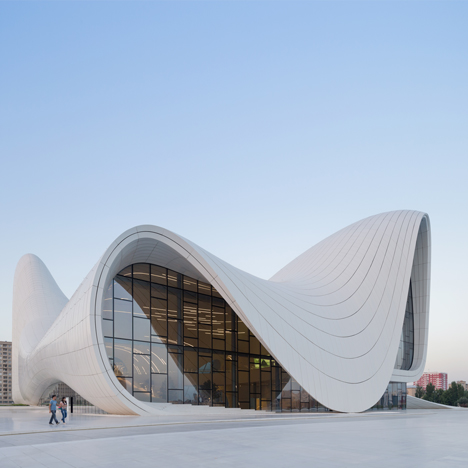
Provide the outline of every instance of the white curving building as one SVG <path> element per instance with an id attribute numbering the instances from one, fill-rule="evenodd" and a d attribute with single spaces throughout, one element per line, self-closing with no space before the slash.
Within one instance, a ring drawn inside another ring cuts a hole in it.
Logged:
<path id="1" fill-rule="evenodd" d="M 405 407 L 406 383 L 416 381 L 423 372 L 427 347 L 430 279 L 430 224 L 427 214 L 415 211 L 394 211 L 370 217 L 348 226 L 304 252 L 267 281 L 231 266 L 185 238 L 159 227 L 144 225 L 126 231 L 111 244 L 69 300 L 64 296 L 42 261 L 31 253 L 20 258 L 15 274 L 13 306 L 13 397 L 16 403 L 37 404 L 45 390 L 58 381 L 65 383 L 94 405 L 109 413 L 124 414 L 156 414 L 171 403 L 288 411 L 309 411 L 324 407 L 341 412 L 360 412 L 373 407 Z"/>

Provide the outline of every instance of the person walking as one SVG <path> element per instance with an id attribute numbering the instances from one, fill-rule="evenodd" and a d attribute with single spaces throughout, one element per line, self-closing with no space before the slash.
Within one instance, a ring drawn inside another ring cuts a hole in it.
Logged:
<path id="1" fill-rule="evenodd" d="M 49 413 L 51 413 L 51 417 L 49 423 L 51 425 L 53 425 L 53 420 L 55 420 L 55 421 L 58 426 L 59 422 L 56 417 L 57 403 L 56 399 L 56 395 L 53 395 L 51 401 L 50 399 L 49 408 Z"/>
<path id="2" fill-rule="evenodd" d="M 62 415 L 62 420 L 63 424 L 66 424 L 65 418 L 66 420 L 67 416 L 67 402 L 66 397 L 63 397 L 59 405 Z"/>

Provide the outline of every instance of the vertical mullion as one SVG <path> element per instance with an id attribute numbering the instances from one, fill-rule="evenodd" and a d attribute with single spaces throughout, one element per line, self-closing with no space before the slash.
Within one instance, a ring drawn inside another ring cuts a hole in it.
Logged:
<path id="1" fill-rule="evenodd" d="M 167 268 L 165 269 L 166 275 L 166 312 L 165 316 L 166 326 L 166 344 L 165 342 L 166 348 L 167 361 L 166 372 L 166 402 L 169 402 L 169 360 L 170 354 L 169 356 L 168 341 L 169 336 L 168 319 L 169 296 L 169 289 L 168 270 Z"/>
<path id="2" fill-rule="evenodd" d="M 133 276 L 133 265 L 131 265 L 131 290 L 132 304 L 131 311 L 132 309 L 131 320 L 131 328 L 132 326 L 131 334 L 132 338 L 131 343 L 131 355 L 132 377 L 132 396 L 134 396 L 134 360 L 133 351 L 134 345 L 133 347 L 134 337 L 134 328 L 133 324 L 134 320 L 134 296 L 133 283 L 134 285 Z"/>
<path id="3" fill-rule="evenodd" d="M 153 336 L 152 329 L 152 290 L 151 285 L 152 281 L 152 266 L 153 265 L 149 264 L 149 315 L 150 325 L 149 348 L 149 380 L 150 402 L 152 402 L 152 392 L 153 388 L 152 375 L 152 334 Z"/>
<path id="4" fill-rule="evenodd" d="M 115 281 L 113 277 L 112 282 L 112 287 L 111 285 L 112 293 L 112 314 L 113 322 L 112 329 L 113 327 L 112 334 L 112 349 L 113 353 L 112 354 L 113 358 L 112 363 L 112 370 L 115 376 L 114 364 L 115 366 L 115 315 L 114 300 L 115 302 L 114 295 L 114 283 Z"/>

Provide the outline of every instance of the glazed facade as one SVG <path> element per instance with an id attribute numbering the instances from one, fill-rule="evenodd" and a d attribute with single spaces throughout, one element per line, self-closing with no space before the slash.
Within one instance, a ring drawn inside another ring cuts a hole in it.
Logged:
<path id="1" fill-rule="evenodd" d="M 408 296 L 406 304 L 404 321 L 400 341 L 398 352 L 395 365 L 395 369 L 404 370 L 408 370 L 412 367 L 414 352 L 414 318 L 413 305 L 412 286 L 410 281 Z"/>
<path id="2" fill-rule="evenodd" d="M 147 402 L 218 406 L 247 409 L 282 411 L 316 411 L 327 409 L 308 394 L 276 361 L 229 306 L 213 286 L 160 266 L 141 263 L 128 266 L 117 275 L 107 290 L 102 313 L 104 339 L 107 353 L 116 377 L 128 392 L 141 401 Z M 391 382 L 385 393 L 373 409 L 404 409 L 406 404 L 406 384 Z"/>
<path id="3" fill-rule="evenodd" d="M 211 285 L 159 266 L 147 264 L 135 264 L 124 269 L 117 275 L 107 291 L 102 314 L 104 337 L 107 353 L 117 378 L 127 391 L 139 400 L 147 402 L 236 407 L 244 409 L 294 411 L 324 410 L 323 406 L 314 399 L 280 366 L 216 290 Z"/>

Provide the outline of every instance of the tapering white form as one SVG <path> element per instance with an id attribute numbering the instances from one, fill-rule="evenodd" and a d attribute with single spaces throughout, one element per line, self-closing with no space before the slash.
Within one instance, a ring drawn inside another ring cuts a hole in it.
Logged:
<path id="1" fill-rule="evenodd" d="M 305 390 L 326 407 L 342 412 L 359 412 L 368 409 L 381 397 L 389 381 L 408 382 L 417 380 L 423 372 L 427 347 L 430 279 L 430 228 L 428 215 L 407 210 L 379 214 L 353 224 L 322 241 L 288 264 L 269 280 L 261 279 L 235 268 L 186 239 L 160 227 L 145 225 L 128 230 L 113 242 L 68 302 L 42 262 L 33 255 L 26 255 L 19 262 L 15 275 L 13 313 L 13 364 L 14 368 L 13 397 L 16 402 L 35 404 L 51 383 L 63 381 L 92 403 L 110 413 L 125 414 L 145 414 L 158 413 L 155 408 L 136 399 L 121 386 L 114 374 L 104 348 L 101 315 L 103 294 L 116 274 L 128 265 L 145 262 L 160 265 L 212 284 L 282 366 Z M 410 370 L 394 370 L 411 279 L 414 319 L 414 358 Z"/>

